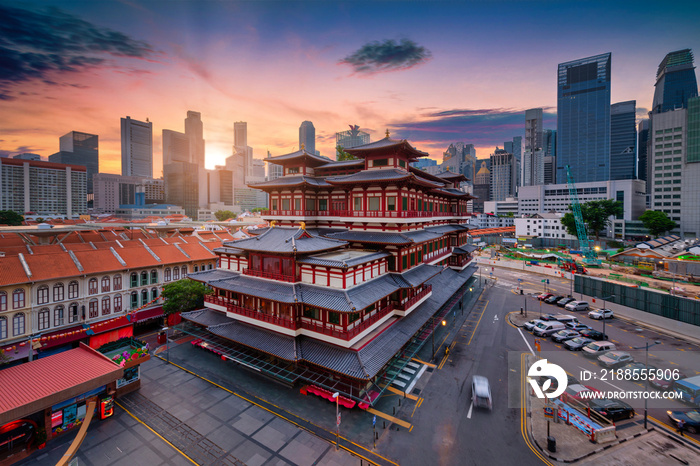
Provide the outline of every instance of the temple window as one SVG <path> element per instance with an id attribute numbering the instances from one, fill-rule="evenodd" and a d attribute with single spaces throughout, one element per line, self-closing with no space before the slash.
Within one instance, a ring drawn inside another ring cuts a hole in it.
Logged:
<path id="1" fill-rule="evenodd" d="M 353 198 L 354 204 L 354 210 L 357 211 L 361 211 L 362 209 L 362 198 L 360 197 L 355 197 Z"/>
<path id="2" fill-rule="evenodd" d="M 291 174 L 298 174 L 300 172 L 300 168 L 298 167 L 292 167 L 288 168 L 288 173 Z"/>
<path id="3" fill-rule="evenodd" d="M 318 210 L 321 211 L 326 211 L 327 209 L 327 200 L 325 199 L 319 199 L 318 202 Z"/>
<path id="4" fill-rule="evenodd" d="M 388 159 L 377 159 L 373 161 L 373 166 L 377 167 L 380 166 L 387 166 L 388 164 Z"/>
<path id="5" fill-rule="evenodd" d="M 391 197 L 387 197 L 387 210 L 390 211 L 395 211 L 396 209 L 396 197 L 394 196 L 389 196 Z"/>
<path id="6" fill-rule="evenodd" d="M 288 211 L 290 206 L 290 200 L 288 199 L 282 199 L 282 210 L 284 211 Z"/>
<path id="7" fill-rule="evenodd" d="M 319 309 L 313 308 L 305 308 L 303 314 L 304 317 L 306 318 L 318 320 L 320 314 Z"/>
<path id="8" fill-rule="evenodd" d="M 380 198 L 378 197 L 372 197 L 368 199 L 368 210 L 373 211 L 379 211 L 380 209 Z"/>
<path id="9" fill-rule="evenodd" d="M 340 324 L 340 314 L 335 312 L 329 312 L 328 315 L 328 322 L 331 324 Z"/>

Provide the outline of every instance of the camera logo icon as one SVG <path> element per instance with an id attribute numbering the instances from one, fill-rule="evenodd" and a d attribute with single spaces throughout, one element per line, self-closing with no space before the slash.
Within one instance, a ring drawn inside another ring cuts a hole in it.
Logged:
<path id="1" fill-rule="evenodd" d="M 528 380 L 535 394 L 539 398 L 555 398 L 563 394 L 567 386 L 568 380 L 566 373 L 563 368 L 558 365 L 552 363 L 548 363 L 547 359 L 543 359 L 534 363 L 528 370 Z M 554 391 L 548 392 L 552 385 L 552 378 L 557 381 L 557 386 Z M 547 377 L 544 381 L 541 387 L 537 381 L 542 377 Z"/>

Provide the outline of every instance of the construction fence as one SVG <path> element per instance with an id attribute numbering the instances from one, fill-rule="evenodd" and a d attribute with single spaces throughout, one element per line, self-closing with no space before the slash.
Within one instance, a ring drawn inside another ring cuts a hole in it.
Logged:
<path id="1" fill-rule="evenodd" d="M 663 292 L 608 282 L 603 279 L 579 275 L 575 275 L 574 289 L 576 293 L 582 293 L 586 295 L 596 297 L 609 303 L 613 303 L 631 308 L 691 325 L 700 326 L 700 300 L 673 295 Z"/>

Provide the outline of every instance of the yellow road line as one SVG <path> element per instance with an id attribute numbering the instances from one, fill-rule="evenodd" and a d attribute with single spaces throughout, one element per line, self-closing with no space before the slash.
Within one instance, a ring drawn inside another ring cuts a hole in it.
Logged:
<path id="1" fill-rule="evenodd" d="M 392 392 L 398 395 L 402 395 L 412 400 L 416 400 L 416 402 L 419 398 L 419 397 L 399 390 L 391 386 L 387 386 L 387 390 Z"/>
<path id="2" fill-rule="evenodd" d="M 412 360 L 425 365 L 429 367 L 434 368 L 436 367 L 436 365 L 428 362 L 423 361 L 417 358 L 412 358 Z"/>
<path id="3" fill-rule="evenodd" d="M 413 411 L 411 415 L 411 417 L 413 417 L 415 413 L 415 412 L 422 402 L 422 400 L 424 399 L 420 398 L 414 407 Z"/>
<path id="4" fill-rule="evenodd" d="M 511 314 L 513 314 L 517 312 L 518 311 L 513 311 L 507 314 L 505 319 L 508 324 L 512 327 L 517 329 L 518 327 L 512 323 L 508 317 Z"/>
<path id="5" fill-rule="evenodd" d="M 294 425 L 299 428 L 304 430 L 314 435 L 314 433 L 306 427 L 279 413 L 273 411 L 268 408 L 233 391 L 185 368 L 171 361 L 167 361 L 159 356 L 155 356 L 164 361 L 186 372 L 244 400 Z M 394 465 L 399 466 L 398 463 L 371 451 L 365 447 L 350 440 L 344 437 L 340 437 L 345 441 L 361 449 L 371 453 L 380 458 Z M 358 456 L 372 464 L 376 464 L 368 458 L 340 444 L 340 447 L 352 454 Z M 300 416 L 297 416 L 312 425 L 329 433 L 333 433 L 309 420 L 305 419 Z M 271 403 L 267 403 L 285 413 L 290 414 L 286 410 Z"/>
<path id="6" fill-rule="evenodd" d="M 408 429 L 412 426 L 411 424 L 395 417 L 369 407 L 366 411 L 376 415 Z"/>
<path id="7" fill-rule="evenodd" d="M 179 453 L 193 464 L 199 465 L 187 455 L 174 445 L 163 437 L 144 422 L 141 419 L 137 417 L 123 406 L 119 401 L 115 400 L 115 404 L 124 410 L 128 414 L 133 418 L 143 425 Z"/>
<path id="8" fill-rule="evenodd" d="M 527 427 L 526 414 L 526 401 L 527 391 L 525 387 L 525 377 L 524 379 L 525 370 L 524 366 L 526 353 L 522 353 L 521 356 L 521 423 L 521 434 L 526 444 L 536 456 L 542 460 L 546 465 L 553 466 L 553 464 L 544 457 L 542 453 L 537 450 L 531 443 L 526 431 Z"/>
<path id="9" fill-rule="evenodd" d="M 484 314 L 489 301 L 487 300 L 483 310 L 482 309 L 481 315 L 475 327 L 469 340 L 468 345 L 469 346 L 476 331 Z"/>
<path id="10" fill-rule="evenodd" d="M 651 416 L 647 416 L 655 422 L 660 424 L 669 429 L 673 432 L 677 432 L 678 429 L 663 422 Z M 699 445 L 700 445 L 700 441 L 692 437 L 686 435 L 684 438 L 685 439 L 692 441 Z"/>

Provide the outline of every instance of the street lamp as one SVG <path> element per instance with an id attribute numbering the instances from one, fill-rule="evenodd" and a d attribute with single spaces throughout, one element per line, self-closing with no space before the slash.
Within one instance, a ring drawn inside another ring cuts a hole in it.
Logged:
<path id="1" fill-rule="evenodd" d="M 334 392 L 336 393 L 333 393 L 332 397 L 336 402 L 336 450 L 340 449 L 339 448 L 339 427 L 340 423 L 339 414 L 339 392 Z"/>
<path id="2" fill-rule="evenodd" d="M 606 309 L 605 304 L 606 300 L 610 300 L 612 298 L 616 297 L 616 295 L 610 295 L 610 296 L 603 298 L 593 297 L 597 299 L 602 299 L 603 302 L 603 306 L 601 310 L 603 311 Z M 602 313 L 601 318 L 602 322 L 603 320 L 603 334 L 605 338 L 606 336 L 605 328 L 606 322 L 606 320 L 604 315 Z"/>
<path id="3" fill-rule="evenodd" d="M 645 369 L 648 369 L 648 348 L 662 343 L 657 339 L 651 346 L 647 340 L 645 346 L 633 347 L 635 349 L 640 349 L 644 348 L 646 352 L 645 355 Z M 644 418 L 644 428 L 647 429 L 647 421 L 648 415 L 647 410 L 648 400 L 648 396 L 645 397 Z M 645 382 L 647 392 L 649 391 L 648 386 L 648 376 Z"/>

